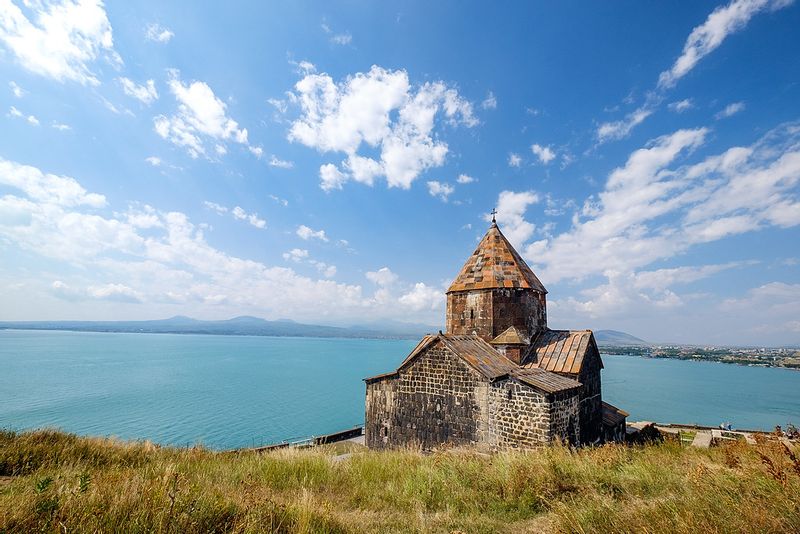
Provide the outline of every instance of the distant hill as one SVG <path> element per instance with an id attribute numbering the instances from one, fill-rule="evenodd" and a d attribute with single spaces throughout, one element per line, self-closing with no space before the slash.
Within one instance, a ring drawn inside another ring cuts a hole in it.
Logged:
<path id="1" fill-rule="evenodd" d="M 257 317 L 241 316 L 226 320 L 207 321 L 181 316 L 176 316 L 168 319 L 140 321 L 36 321 L 0 322 L 0 329 L 59 330 L 97 332 L 200 334 L 312 337 L 416 339 L 427 333 L 435 332 L 437 327 L 396 322 L 378 323 L 363 327 L 339 327 L 298 323 L 290 320 L 268 321 Z"/>
<path id="2" fill-rule="evenodd" d="M 630 346 L 646 346 L 651 344 L 648 342 L 627 333 L 613 330 L 599 330 L 594 332 L 595 339 L 599 345 Z"/>

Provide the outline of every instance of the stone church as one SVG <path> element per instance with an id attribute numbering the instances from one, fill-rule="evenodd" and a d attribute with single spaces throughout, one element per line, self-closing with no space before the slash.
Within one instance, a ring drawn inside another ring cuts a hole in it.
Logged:
<path id="1" fill-rule="evenodd" d="M 471 445 L 486 449 L 533 447 L 559 440 L 573 444 L 590 444 L 619 439 L 624 435 L 626 413 L 602 401 L 601 374 L 603 365 L 592 330 L 552 330 L 547 327 L 546 298 L 547 291 L 534 273 L 508 241 L 494 222 L 447 291 L 446 332 L 425 336 L 395 371 L 366 379 L 366 445 L 375 449 L 408 446 L 430 448 L 442 444 Z"/>

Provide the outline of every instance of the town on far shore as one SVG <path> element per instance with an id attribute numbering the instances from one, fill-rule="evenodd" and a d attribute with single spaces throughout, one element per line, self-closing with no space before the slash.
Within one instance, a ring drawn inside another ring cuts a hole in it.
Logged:
<path id="1" fill-rule="evenodd" d="M 800 370 L 800 348 L 792 347 L 732 347 L 707 345 L 703 346 L 681 345 L 657 345 L 653 344 L 631 345 L 599 344 L 601 354 L 629 355 L 650 358 L 659 358 L 715 362 L 760 367 L 776 367 Z"/>

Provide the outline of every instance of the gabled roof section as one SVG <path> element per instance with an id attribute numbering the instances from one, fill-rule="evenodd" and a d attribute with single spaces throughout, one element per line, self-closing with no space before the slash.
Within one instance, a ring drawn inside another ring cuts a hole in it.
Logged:
<path id="1" fill-rule="evenodd" d="M 631 414 L 602 400 L 602 420 L 604 425 L 611 426 L 616 426 L 625 422 L 626 418 Z"/>
<path id="2" fill-rule="evenodd" d="M 513 326 L 511 326 L 503 332 L 488 343 L 494 345 L 527 345 L 530 341 L 526 334 Z"/>
<path id="3" fill-rule="evenodd" d="M 474 252 L 468 259 L 447 292 L 457 292 L 477 289 L 514 288 L 531 289 L 543 293 L 547 293 L 545 288 L 533 272 L 501 232 L 496 223 L 492 224 Z"/>
<path id="4" fill-rule="evenodd" d="M 484 340 L 476 335 L 441 335 L 442 342 L 446 347 L 487 378 L 494 379 L 508 374 L 519 367 L 516 364 L 500 353 Z"/>
<path id="5" fill-rule="evenodd" d="M 434 342 L 440 337 L 437 335 L 433 335 L 429 334 L 424 336 L 421 340 L 403 361 L 398 368 L 398 370 L 403 367 Z"/>
<path id="6" fill-rule="evenodd" d="M 377 382 L 384 379 L 397 377 L 399 372 L 427 349 L 440 344 L 490 381 L 510 377 L 548 393 L 572 390 L 583 386 L 580 382 L 534 366 L 525 368 L 521 367 L 506 357 L 479 336 L 475 335 L 453 335 L 441 333 L 437 335 L 426 335 L 403 361 L 396 371 L 391 372 L 364 379 L 367 383 Z"/>
<path id="7" fill-rule="evenodd" d="M 549 393 L 554 393 L 572 390 L 582 387 L 581 383 L 575 380 L 550 372 L 537 368 L 531 368 L 527 369 L 519 368 L 509 375 L 524 383 Z"/>
<path id="8" fill-rule="evenodd" d="M 591 330 L 568 331 L 564 330 L 546 330 L 534 338 L 531 343 L 531 348 L 525 360 L 523 367 L 528 368 L 536 367 L 551 372 L 575 374 L 580 373 L 583 364 L 590 351 L 597 351 L 597 346 Z M 601 359 L 599 366 L 603 367 Z"/>
<path id="9" fill-rule="evenodd" d="M 441 334 L 435 335 L 426 335 L 403 361 L 396 371 L 364 379 L 368 383 L 397 375 L 400 370 L 408 365 L 428 348 L 440 342 L 451 352 L 463 360 L 471 367 L 487 378 L 493 380 L 499 377 L 509 375 L 513 370 L 518 369 L 518 366 L 477 335 L 453 335 Z"/>

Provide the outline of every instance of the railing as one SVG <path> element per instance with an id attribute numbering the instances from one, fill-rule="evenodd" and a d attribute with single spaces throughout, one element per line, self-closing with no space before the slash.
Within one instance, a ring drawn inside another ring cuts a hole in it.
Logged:
<path id="1" fill-rule="evenodd" d="M 316 436 L 317 435 L 299 438 L 293 438 L 269 445 L 241 449 L 237 449 L 233 452 L 244 451 L 266 452 L 279 449 L 288 448 L 302 448 L 334 443 L 354 438 L 363 435 L 364 428 L 361 424 L 348 429 L 332 433 Z"/>

